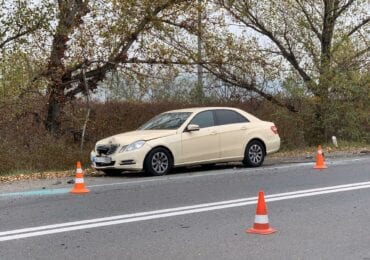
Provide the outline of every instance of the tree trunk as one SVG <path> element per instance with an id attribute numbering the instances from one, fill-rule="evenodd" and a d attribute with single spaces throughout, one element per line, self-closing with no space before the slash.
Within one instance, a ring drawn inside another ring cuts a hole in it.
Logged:
<path id="1" fill-rule="evenodd" d="M 320 75 L 319 82 L 315 94 L 315 102 L 313 110 L 314 115 L 312 125 L 312 137 L 308 139 L 310 144 L 321 144 L 327 141 L 328 120 L 327 119 L 330 112 L 327 108 L 330 101 L 329 98 L 329 90 L 331 74 L 331 65 L 332 55 L 331 50 L 336 17 L 335 16 L 335 10 L 338 8 L 339 2 L 338 0 L 324 0 L 324 13 L 321 38 L 321 59 L 319 71 Z"/>
<path id="2" fill-rule="evenodd" d="M 58 23 L 56 27 L 55 34 L 53 37 L 52 46 L 47 68 L 43 75 L 47 77 L 50 81 L 48 88 L 49 99 L 47 105 L 47 115 L 45 121 L 45 128 L 51 133 L 59 136 L 61 127 L 61 113 L 66 101 L 64 91 L 66 87 L 63 83 L 64 78 L 68 75 L 65 68 L 64 59 L 65 59 L 68 46 L 67 42 L 70 40 L 70 36 L 73 35 L 75 29 L 83 23 L 83 18 L 89 11 L 88 5 L 90 0 L 80 1 L 82 0 L 66 0 L 64 1 L 58 1 Z"/>
<path id="3" fill-rule="evenodd" d="M 311 104 L 311 118 L 307 121 L 307 125 L 306 129 L 311 129 L 306 133 L 305 140 L 311 145 L 317 145 L 322 144 L 326 142 L 328 137 L 327 135 L 328 129 L 331 127 L 327 124 L 329 123 L 328 117 L 329 118 L 331 111 L 329 110 L 330 104 L 329 106 L 330 101 L 329 96 L 329 85 L 330 83 L 326 80 L 322 78 L 317 88 L 317 95 L 315 95 L 313 104 Z"/>
<path id="4" fill-rule="evenodd" d="M 49 96 L 48 105 L 47 115 L 46 119 L 45 124 L 46 129 L 51 133 L 56 136 L 60 134 L 61 124 L 61 112 L 64 106 L 65 100 L 64 95 L 62 91 L 57 91 L 56 88 L 50 88 L 52 89 Z"/>
<path id="5" fill-rule="evenodd" d="M 325 143 L 326 139 L 326 122 L 325 117 L 326 111 L 324 111 L 324 104 L 322 104 L 322 102 L 315 104 L 314 121 L 312 129 L 314 139 L 310 141 L 312 142 L 310 143 L 317 145 Z"/>

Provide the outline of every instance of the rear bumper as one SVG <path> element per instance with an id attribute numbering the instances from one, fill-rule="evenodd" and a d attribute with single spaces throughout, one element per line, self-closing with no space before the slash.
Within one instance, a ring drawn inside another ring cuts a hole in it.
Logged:
<path id="1" fill-rule="evenodd" d="M 267 142 L 265 143 L 266 145 L 266 154 L 270 154 L 278 151 L 280 148 L 281 143 L 280 138 L 279 136 L 274 137 L 276 138 L 271 139 Z"/>

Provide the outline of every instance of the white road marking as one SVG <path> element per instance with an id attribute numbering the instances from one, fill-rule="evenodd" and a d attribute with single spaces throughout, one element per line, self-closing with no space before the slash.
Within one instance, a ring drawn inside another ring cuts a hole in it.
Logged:
<path id="1" fill-rule="evenodd" d="M 5 241 L 31 237 L 67 232 L 84 229 L 94 228 L 141 221 L 155 219 L 191 214 L 203 212 L 256 204 L 257 200 L 257 197 L 250 197 L 248 198 L 244 198 L 232 200 L 209 203 L 173 208 L 151 211 L 129 214 L 92 219 L 49 225 L 0 232 L 0 241 Z M 317 188 L 269 195 L 265 196 L 265 200 L 269 202 L 306 197 L 355 190 L 370 188 L 370 181 L 368 182 L 364 182 Z"/>

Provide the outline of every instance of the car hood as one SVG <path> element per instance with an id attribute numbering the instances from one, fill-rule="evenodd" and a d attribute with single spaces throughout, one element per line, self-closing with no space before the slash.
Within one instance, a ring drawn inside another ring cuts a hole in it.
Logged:
<path id="1" fill-rule="evenodd" d="M 163 137 L 171 135 L 176 134 L 176 130 L 137 130 L 116 135 L 103 139 L 97 142 L 97 145 L 114 144 L 127 145 L 132 143 L 136 141 L 142 140 L 146 141 Z"/>

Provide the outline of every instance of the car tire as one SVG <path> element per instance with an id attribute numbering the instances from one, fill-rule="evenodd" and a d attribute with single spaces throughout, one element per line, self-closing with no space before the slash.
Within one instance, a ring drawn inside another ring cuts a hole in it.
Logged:
<path id="1" fill-rule="evenodd" d="M 167 174 L 171 169 L 172 167 L 172 158 L 170 152 L 166 149 L 160 147 L 154 149 L 150 151 L 145 160 L 144 165 L 145 172 L 151 175 L 155 176 L 159 176 Z"/>
<path id="2" fill-rule="evenodd" d="M 258 167 L 262 165 L 264 161 L 266 152 L 264 146 L 261 141 L 256 140 L 254 140 L 249 143 L 248 144 L 246 149 L 245 152 L 243 163 L 245 166 L 254 167 Z"/>

